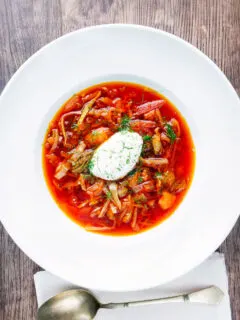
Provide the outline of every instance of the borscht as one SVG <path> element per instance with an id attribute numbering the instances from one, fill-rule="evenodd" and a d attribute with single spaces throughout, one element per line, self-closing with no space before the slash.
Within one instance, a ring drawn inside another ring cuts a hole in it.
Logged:
<path id="1" fill-rule="evenodd" d="M 172 214 L 185 196 L 193 178 L 195 155 L 194 143 L 188 126 L 184 118 L 174 105 L 163 95 L 145 86 L 126 82 L 107 82 L 90 87 L 75 94 L 61 107 L 49 124 L 43 146 L 43 165 L 45 178 L 49 189 L 55 201 L 65 214 L 88 231 L 111 235 L 132 235 L 149 229 L 159 224 Z"/>

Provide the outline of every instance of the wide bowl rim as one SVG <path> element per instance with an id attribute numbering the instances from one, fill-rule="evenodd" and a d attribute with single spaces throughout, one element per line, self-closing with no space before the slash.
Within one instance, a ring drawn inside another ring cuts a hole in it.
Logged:
<path id="1" fill-rule="evenodd" d="M 4 88 L 0 96 L 0 108 L 2 98 L 9 89 L 18 76 L 27 65 L 33 62 L 35 58 L 41 54 L 46 49 L 61 40 L 72 36 L 72 34 L 85 32 L 91 30 L 102 28 L 135 28 L 141 30 L 147 30 L 151 32 L 162 34 L 184 44 L 184 45 L 207 61 L 218 73 L 224 81 L 229 90 L 234 94 L 237 101 L 240 107 L 240 101 L 238 96 L 236 92 L 230 82 L 224 74 L 214 62 L 209 58 L 201 51 L 186 41 L 177 36 L 162 30 L 160 30 L 150 27 L 140 25 L 130 24 L 103 24 L 101 25 L 92 26 L 81 29 L 76 30 L 66 34 L 52 41 L 41 48 L 25 61 L 20 67 L 13 75 L 9 81 Z M 179 273 L 178 277 L 184 274 L 198 265 L 208 256 L 221 245 L 217 239 L 215 243 L 211 248 L 208 249 L 208 253 L 205 252 L 204 257 L 200 256 L 189 266 L 187 267 Z M 231 230 L 236 222 L 240 214 L 236 214 L 236 216 L 232 217 L 231 222 L 229 219 L 225 232 L 221 237 L 222 241 L 224 240 Z M 23 247 L 18 243 L 22 243 L 11 233 L 11 231 L 7 221 L 5 221 L 1 218 L 2 223 L 12 239 L 16 239 L 17 244 L 23 252 L 31 258 L 28 253 L 26 253 Z M 140 284 L 138 287 L 129 289 L 130 290 L 138 290 L 143 288 Z M 34 258 L 34 261 L 40 265 L 42 265 L 42 263 L 38 261 L 38 259 Z M 100 290 L 110 290 L 107 288 L 93 288 Z M 155 285 L 148 286 L 150 287 L 144 286 L 144 288 L 150 288 Z M 112 287 L 110 291 L 115 291 Z M 169 281 L 173 279 L 171 278 L 166 280 Z M 116 291 L 125 291 L 117 289 Z M 57 270 L 54 270 L 55 275 Z M 147 232 L 151 232 L 151 228 L 150 230 Z M 197 166 L 197 162 L 195 165 Z M 51 272 L 51 270 L 47 269 Z"/>

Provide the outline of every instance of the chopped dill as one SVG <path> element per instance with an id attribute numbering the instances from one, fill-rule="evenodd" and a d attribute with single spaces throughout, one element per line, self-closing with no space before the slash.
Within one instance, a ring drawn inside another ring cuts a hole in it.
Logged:
<path id="1" fill-rule="evenodd" d="M 112 197 L 112 195 L 110 191 L 107 191 L 106 194 L 107 199 L 111 199 Z"/>
<path id="2" fill-rule="evenodd" d="M 143 141 L 145 142 L 146 141 L 150 141 L 151 140 L 151 136 L 147 135 L 146 135 L 144 136 L 143 137 Z"/>
<path id="3" fill-rule="evenodd" d="M 118 129 L 119 131 L 123 131 L 131 129 L 130 128 L 130 119 L 126 114 L 121 120 L 120 125 Z"/>
<path id="4" fill-rule="evenodd" d="M 72 123 L 71 128 L 72 129 L 77 129 L 78 128 L 78 124 L 76 123 Z"/>
<path id="5" fill-rule="evenodd" d="M 137 172 L 137 168 L 135 168 L 127 174 L 129 175 L 127 176 L 132 176 Z"/>
<path id="6" fill-rule="evenodd" d="M 139 184 L 143 182 L 143 179 L 140 175 L 138 178 L 138 182 Z"/>
<path id="7" fill-rule="evenodd" d="M 171 125 L 170 124 L 166 124 L 166 133 L 169 138 L 170 138 L 172 144 L 176 139 L 176 135 Z"/>
<path id="8" fill-rule="evenodd" d="M 91 173 L 92 168 L 93 170 L 94 164 L 92 160 L 90 160 L 87 167 L 88 167 L 88 169 Z"/>
<path id="9" fill-rule="evenodd" d="M 156 178 L 161 178 L 162 177 L 162 173 L 158 172 L 156 172 L 155 175 Z"/>

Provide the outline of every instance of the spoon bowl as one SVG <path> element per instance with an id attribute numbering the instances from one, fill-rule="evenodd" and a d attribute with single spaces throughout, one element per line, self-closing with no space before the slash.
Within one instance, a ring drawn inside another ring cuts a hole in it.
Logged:
<path id="1" fill-rule="evenodd" d="M 76 290 L 69 290 L 61 293 L 53 297 L 43 304 L 40 308 L 38 312 L 38 320 L 90 320 L 94 318 L 97 312 L 100 307 L 100 305 L 96 298 L 90 293 L 85 290 L 80 289 Z"/>

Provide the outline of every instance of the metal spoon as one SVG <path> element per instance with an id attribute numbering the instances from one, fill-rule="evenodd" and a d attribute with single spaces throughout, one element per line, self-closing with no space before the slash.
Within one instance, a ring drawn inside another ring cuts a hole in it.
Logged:
<path id="1" fill-rule="evenodd" d="M 148 300 L 119 303 L 115 303 L 101 304 L 90 292 L 81 289 L 65 291 L 51 298 L 41 306 L 38 312 L 38 320 L 90 320 L 94 318 L 99 308 L 112 309 L 124 307 L 147 305 L 162 303 L 181 302 L 211 304 L 219 304 L 225 295 L 218 287 L 213 286 L 211 287 L 194 292 L 177 296 Z"/>

